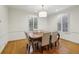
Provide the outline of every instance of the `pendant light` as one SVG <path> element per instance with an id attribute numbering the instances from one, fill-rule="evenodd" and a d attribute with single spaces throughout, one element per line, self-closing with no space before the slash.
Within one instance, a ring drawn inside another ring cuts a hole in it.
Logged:
<path id="1" fill-rule="evenodd" d="M 47 13 L 44 8 L 44 5 L 42 5 L 42 11 L 39 12 L 39 17 L 47 17 Z"/>

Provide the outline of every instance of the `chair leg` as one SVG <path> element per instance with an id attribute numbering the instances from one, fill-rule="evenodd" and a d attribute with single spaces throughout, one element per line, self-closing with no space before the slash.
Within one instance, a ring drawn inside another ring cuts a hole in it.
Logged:
<path id="1" fill-rule="evenodd" d="M 29 45 L 28 53 L 30 53 L 30 47 Z"/>
<path id="2" fill-rule="evenodd" d="M 37 51 L 39 49 L 38 44 L 37 42 Z"/>
<path id="3" fill-rule="evenodd" d="M 43 47 L 41 47 L 41 53 L 43 53 Z"/>
<path id="4" fill-rule="evenodd" d="M 40 45 L 40 52 L 43 53 L 43 48 L 41 44 Z"/>
<path id="5" fill-rule="evenodd" d="M 37 44 L 34 44 L 34 50 L 38 49 L 37 48 Z"/>
<path id="6" fill-rule="evenodd" d="M 55 42 L 55 47 L 57 47 L 57 42 Z"/>
<path id="7" fill-rule="evenodd" d="M 50 46 L 51 48 L 51 50 L 53 46 L 52 42 Z"/>
<path id="8" fill-rule="evenodd" d="M 33 42 L 32 43 L 33 50 L 35 50 L 35 46 Z"/>
<path id="9" fill-rule="evenodd" d="M 27 43 L 26 50 L 28 54 L 28 45 Z"/>
<path id="10" fill-rule="evenodd" d="M 58 40 L 57 45 L 59 48 L 60 43 Z"/>
<path id="11" fill-rule="evenodd" d="M 38 50 L 38 43 L 31 45 L 33 46 L 33 50 Z"/>
<path id="12" fill-rule="evenodd" d="M 30 47 L 27 43 L 27 52 L 29 55 L 30 51 Z"/>
<path id="13" fill-rule="evenodd" d="M 48 51 L 49 49 L 49 44 L 47 47 Z"/>
<path id="14" fill-rule="evenodd" d="M 55 43 L 55 47 L 59 47 L 60 44 L 59 41 L 56 41 Z"/>

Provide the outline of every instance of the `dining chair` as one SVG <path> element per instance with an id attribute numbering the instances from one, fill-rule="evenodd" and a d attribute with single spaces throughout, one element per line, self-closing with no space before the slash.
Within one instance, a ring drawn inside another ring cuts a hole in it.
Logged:
<path id="1" fill-rule="evenodd" d="M 26 46 L 27 52 L 28 54 L 32 52 L 29 50 L 33 49 L 32 46 L 32 42 L 31 42 L 29 37 L 27 33 L 28 32 L 24 32 L 27 40 L 27 48 Z"/>
<path id="2" fill-rule="evenodd" d="M 43 47 L 45 47 L 46 49 L 46 46 L 48 50 L 49 49 L 49 45 L 50 37 L 50 33 L 44 33 L 42 38 L 41 47 L 42 53 L 43 51 Z"/>
<path id="3" fill-rule="evenodd" d="M 29 41 L 29 36 L 27 32 L 24 32 L 26 37 L 26 39 L 27 37 Z"/>
<path id="4" fill-rule="evenodd" d="M 26 38 L 28 38 L 29 43 L 27 45 L 28 53 L 30 53 L 31 48 L 34 52 L 37 48 L 38 50 L 38 45 L 39 41 L 35 40 L 32 39 L 34 38 L 30 38 L 28 34 L 25 32 Z"/>
<path id="5" fill-rule="evenodd" d="M 60 36 L 58 32 L 52 32 L 51 35 L 51 44 L 54 48 L 55 47 L 59 46 L 59 42 Z M 51 46 L 51 48 L 52 48 L 52 47 Z"/>

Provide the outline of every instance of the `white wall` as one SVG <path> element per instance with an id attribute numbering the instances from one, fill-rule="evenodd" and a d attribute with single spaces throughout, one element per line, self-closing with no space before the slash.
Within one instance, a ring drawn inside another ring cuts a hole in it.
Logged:
<path id="1" fill-rule="evenodd" d="M 24 31 L 28 32 L 29 30 L 29 18 L 26 16 L 32 15 L 34 14 L 31 14 L 25 11 L 17 9 L 10 8 L 9 11 L 9 40 L 14 40 L 19 39 L 23 38 L 21 39 L 25 38 L 25 36 Z M 38 19 L 38 29 L 45 30 L 46 30 L 47 26 L 47 21 L 46 20 L 48 19 L 43 18 L 45 19 L 39 18 Z"/>
<path id="2" fill-rule="evenodd" d="M 29 14 L 24 11 L 19 10 L 15 9 L 9 9 L 9 24 L 8 22 L 9 26 L 9 40 L 14 40 L 18 39 L 25 38 L 24 31 L 28 31 L 29 27 L 28 29 L 28 20 L 27 15 Z"/>
<path id="3" fill-rule="evenodd" d="M 45 18 L 38 18 L 38 29 L 44 31 L 48 31 L 48 25 L 47 22 L 48 24 L 47 20 L 49 19 Z"/>
<path id="4" fill-rule="evenodd" d="M 69 18 L 69 29 L 68 27 L 69 32 L 67 33 L 60 32 L 62 33 L 60 33 L 62 38 L 69 40 L 74 42 L 79 43 L 79 26 L 78 28 L 79 22 L 79 6 L 75 6 L 68 9 L 64 10 L 63 11 L 50 16 L 49 18 L 50 22 L 49 20 L 49 25 L 52 25 L 49 27 L 51 30 L 52 31 L 56 31 L 57 29 L 58 16 L 62 14 L 62 13 L 66 13 L 70 15 Z"/>
<path id="5" fill-rule="evenodd" d="M 48 20 L 48 27 L 50 32 L 58 31 L 57 30 L 57 20 L 58 20 L 56 15 L 53 15 L 49 17 Z"/>
<path id="6" fill-rule="evenodd" d="M 6 6 L 1 6 L 0 4 L 0 22 L 1 20 L 0 25 L 0 52 L 1 52 L 5 45 L 6 45 L 8 37 L 8 10 Z"/>

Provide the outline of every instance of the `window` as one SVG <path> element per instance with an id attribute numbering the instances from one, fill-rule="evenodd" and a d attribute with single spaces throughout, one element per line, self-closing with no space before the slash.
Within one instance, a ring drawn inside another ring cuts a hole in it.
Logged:
<path id="1" fill-rule="evenodd" d="M 59 18 L 58 25 L 57 23 L 58 31 L 64 32 L 68 32 L 68 27 L 69 23 L 68 19 L 69 21 L 69 15 L 67 14 L 62 14 Z"/>
<path id="2" fill-rule="evenodd" d="M 61 24 L 62 23 L 58 22 L 58 31 L 61 31 Z"/>
<path id="3" fill-rule="evenodd" d="M 37 17 L 31 17 L 31 19 L 29 21 L 29 30 L 32 31 L 35 29 L 38 29 L 38 22 Z"/>
<path id="4" fill-rule="evenodd" d="M 33 21 L 32 17 L 29 21 L 29 30 L 32 31 L 33 31 Z"/>
<path id="5" fill-rule="evenodd" d="M 37 29 L 39 27 L 37 26 L 38 24 L 37 18 L 34 18 L 34 29 Z"/>
<path id="6" fill-rule="evenodd" d="M 68 32 L 68 18 L 65 14 L 62 18 L 62 23 L 63 29 L 62 27 L 63 32 Z"/>

